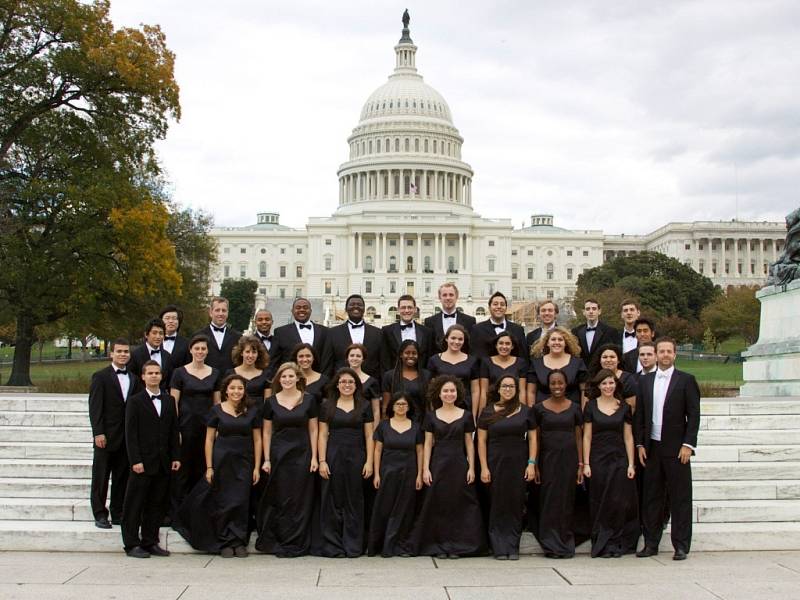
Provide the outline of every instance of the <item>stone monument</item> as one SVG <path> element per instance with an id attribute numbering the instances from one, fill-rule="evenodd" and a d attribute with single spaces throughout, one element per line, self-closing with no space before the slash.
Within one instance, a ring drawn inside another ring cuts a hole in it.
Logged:
<path id="1" fill-rule="evenodd" d="M 740 389 L 741 396 L 800 396 L 800 207 L 786 217 L 787 233 L 784 251 L 777 261 L 771 265 L 767 285 L 755 294 L 761 303 L 761 317 L 758 341 L 742 354 L 745 359 L 743 371 L 744 384 Z"/>

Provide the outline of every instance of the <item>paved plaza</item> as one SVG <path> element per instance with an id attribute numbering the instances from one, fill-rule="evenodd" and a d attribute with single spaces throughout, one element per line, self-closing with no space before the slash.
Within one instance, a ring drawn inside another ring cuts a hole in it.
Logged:
<path id="1" fill-rule="evenodd" d="M 499 562 L 489 558 L 440 560 L 423 557 L 383 559 L 379 558 L 339 559 L 306 558 L 282 559 L 257 554 L 245 559 L 228 559 L 207 555 L 175 555 L 169 558 L 131 559 L 120 553 L 68 553 L 0 552 L 0 599 L 90 600 L 176 600 L 274 598 L 289 599 L 468 600 L 556 598 L 560 599 L 628 599 L 759 600 L 800 598 L 800 552 L 692 553 L 688 561 L 674 564 L 668 552 L 652 558 L 591 559 L 586 556 L 557 561 L 535 556 L 523 556 L 517 563 Z"/>

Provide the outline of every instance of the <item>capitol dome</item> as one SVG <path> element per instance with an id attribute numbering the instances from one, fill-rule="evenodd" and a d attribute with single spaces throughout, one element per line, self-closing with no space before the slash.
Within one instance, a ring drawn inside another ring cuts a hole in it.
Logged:
<path id="1" fill-rule="evenodd" d="M 393 202 L 449 203 L 451 209 L 471 212 L 471 181 L 473 173 L 471 167 L 460 159 L 463 139 L 454 124 L 450 107 L 442 95 L 424 81 L 415 64 L 417 47 L 411 39 L 409 29 L 404 27 L 400 41 L 394 48 L 396 58 L 395 69 L 386 82 L 371 94 L 362 107 L 359 122 L 348 139 L 350 149 L 349 160 L 341 165 L 338 172 L 340 187 L 339 212 L 356 212 L 367 201 L 374 210 L 377 202 L 391 207 Z"/>

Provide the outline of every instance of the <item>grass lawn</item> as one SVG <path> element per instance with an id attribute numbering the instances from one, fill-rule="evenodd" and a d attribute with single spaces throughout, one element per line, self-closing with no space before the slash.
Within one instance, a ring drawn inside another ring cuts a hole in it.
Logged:
<path id="1" fill-rule="evenodd" d="M 694 374 L 699 383 L 705 383 L 729 385 L 736 386 L 741 385 L 743 374 L 743 367 L 742 363 L 721 363 L 708 361 L 686 360 L 679 359 L 676 363 L 676 367 L 687 372 Z"/>
<path id="2" fill-rule="evenodd" d="M 76 361 L 65 363 L 31 363 L 31 378 L 34 385 L 38 387 L 40 392 L 49 393 L 88 393 L 90 380 L 93 373 L 107 365 L 108 361 L 93 361 L 81 362 Z M 0 383 L 5 384 L 11 372 L 11 364 L 3 364 L 0 368 Z"/>

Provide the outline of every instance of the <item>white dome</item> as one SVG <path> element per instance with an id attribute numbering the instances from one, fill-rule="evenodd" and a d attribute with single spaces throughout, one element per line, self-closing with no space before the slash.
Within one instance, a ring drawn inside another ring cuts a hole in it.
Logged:
<path id="1" fill-rule="evenodd" d="M 418 118 L 422 117 L 443 120 L 452 126 L 453 122 L 449 106 L 440 93 L 424 82 L 422 76 L 409 73 L 393 74 L 387 83 L 378 88 L 369 96 L 362 109 L 360 118 L 361 122 L 376 118 L 406 116 Z"/>

